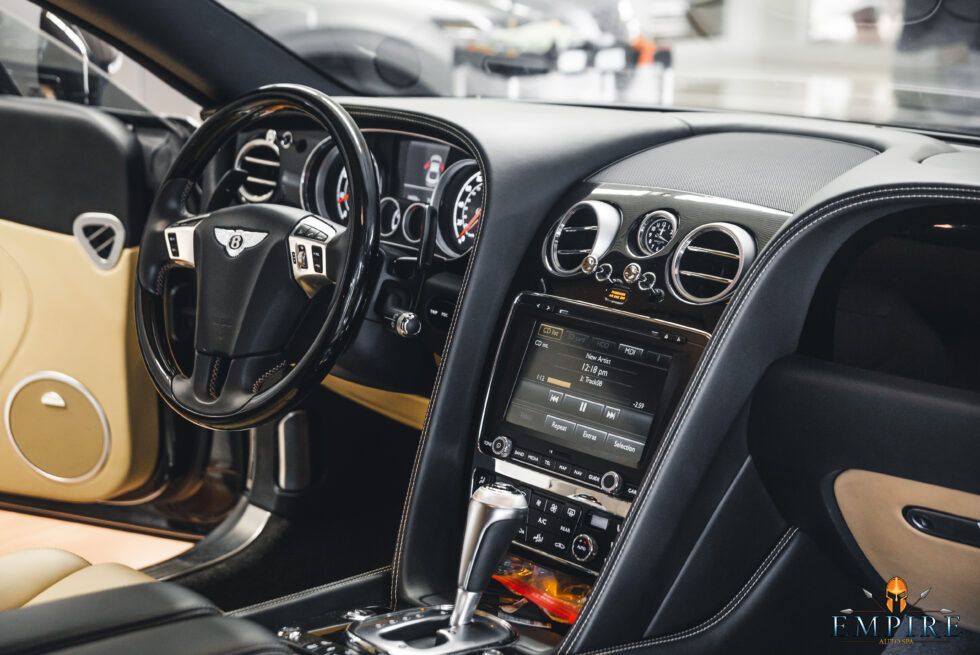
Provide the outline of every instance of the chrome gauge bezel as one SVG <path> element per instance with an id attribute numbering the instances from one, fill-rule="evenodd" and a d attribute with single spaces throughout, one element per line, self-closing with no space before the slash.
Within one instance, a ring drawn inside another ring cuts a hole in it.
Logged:
<path id="1" fill-rule="evenodd" d="M 636 221 L 631 229 L 627 239 L 626 250 L 630 257 L 639 260 L 647 260 L 665 256 L 669 254 L 671 245 L 676 241 L 678 230 L 678 217 L 673 213 L 664 209 L 659 209 L 648 212 Z M 667 219 L 672 225 L 672 236 L 657 253 L 647 253 L 640 240 L 640 235 L 651 223 Z"/>

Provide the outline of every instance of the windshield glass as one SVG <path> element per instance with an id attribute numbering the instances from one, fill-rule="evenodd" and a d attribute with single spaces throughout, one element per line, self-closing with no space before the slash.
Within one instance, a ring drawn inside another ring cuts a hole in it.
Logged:
<path id="1" fill-rule="evenodd" d="M 231 9 L 358 94 L 472 96 L 758 111 L 909 126 L 946 131 L 980 133 L 980 0 L 221 0 Z"/>

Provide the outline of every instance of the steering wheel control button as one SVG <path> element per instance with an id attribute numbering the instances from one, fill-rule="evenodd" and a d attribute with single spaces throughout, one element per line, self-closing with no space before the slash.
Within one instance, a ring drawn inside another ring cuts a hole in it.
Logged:
<path id="1" fill-rule="evenodd" d="M 640 265 L 634 262 L 631 262 L 624 268 L 622 276 L 623 280 L 626 284 L 634 284 L 640 279 L 642 272 Z"/>
<path id="2" fill-rule="evenodd" d="M 177 223 L 165 229 L 164 233 L 166 238 L 168 252 L 172 263 L 180 267 L 191 268 L 195 267 L 194 244 L 194 233 L 199 221 L 195 220 L 191 223 L 185 224 Z"/>
<path id="3" fill-rule="evenodd" d="M 599 265 L 598 259 L 591 255 L 584 257 L 581 267 L 581 270 L 585 273 L 589 275 L 593 274 L 595 272 Z"/>
<path id="4" fill-rule="evenodd" d="M 613 268 L 611 264 L 607 263 L 603 263 L 596 268 L 594 274 L 596 281 L 601 282 L 605 282 L 611 279 L 613 272 Z"/>
<path id="5" fill-rule="evenodd" d="M 293 229 L 288 240 L 294 279 L 310 298 L 328 281 L 326 273 L 328 261 L 325 245 L 340 233 L 340 229 L 329 223 L 313 216 L 305 216 Z"/>
<path id="6" fill-rule="evenodd" d="M 637 287 L 642 291 L 650 291 L 656 285 L 657 277 L 655 273 L 647 271 L 641 274 L 637 282 Z"/>
<path id="7" fill-rule="evenodd" d="M 598 550 L 595 540 L 589 535 L 584 533 L 578 535 L 572 540 L 570 549 L 572 555 L 578 562 L 585 563 L 592 561 L 596 557 Z"/>
<path id="8" fill-rule="evenodd" d="M 491 451 L 495 456 L 503 458 L 509 457 L 513 449 L 513 443 L 511 439 L 505 436 L 498 436 L 491 442 Z"/>
<path id="9" fill-rule="evenodd" d="M 621 475 L 614 471 L 608 471 L 601 476 L 600 483 L 600 488 L 605 492 L 612 495 L 617 495 L 622 488 L 623 482 Z"/>

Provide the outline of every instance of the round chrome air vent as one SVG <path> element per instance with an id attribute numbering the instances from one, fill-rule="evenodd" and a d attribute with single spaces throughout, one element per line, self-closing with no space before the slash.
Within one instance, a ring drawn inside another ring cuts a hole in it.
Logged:
<path id="1" fill-rule="evenodd" d="M 593 200 L 585 200 L 575 204 L 561 217 L 544 243 L 543 256 L 546 265 L 551 272 L 562 277 L 572 276 L 580 272 L 583 260 L 590 255 L 599 260 L 604 256 L 613 242 L 621 224 L 621 215 L 619 210 L 609 203 Z"/>
<path id="2" fill-rule="evenodd" d="M 246 179 L 239 188 L 239 194 L 242 200 L 254 203 L 267 201 L 272 197 L 278 185 L 280 158 L 279 147 L 274 143 L 264 138 L 251 140 L 243 145 L 236 156 L 235 168 L 245 171 Z"/>
<path id="3" fill-rule="evenodd" d="M 727 297 L 734 289 L 744 271 L 751 263 L 755 255 L 755 244 L 751 235 L 741 227 L 727 223 L 710 223 L 693 229 L 679 244 L 674 253 L 670 268 L 672 288 L 678 298 L 691 304 L 704 305 L 719 301 Z"/>

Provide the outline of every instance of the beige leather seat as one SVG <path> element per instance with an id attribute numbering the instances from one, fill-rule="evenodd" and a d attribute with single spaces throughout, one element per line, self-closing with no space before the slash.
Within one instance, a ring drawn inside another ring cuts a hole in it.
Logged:
<path id="1" fill-rule="evenodd" d="M 114 588 L 155 581 L 152 577 L 123 565 L 111 563 L 93 565 L 81 557 L 63 550 L 47 548 L 25 550 L 0 556 L 0 612 L 21 607 Z"/>

